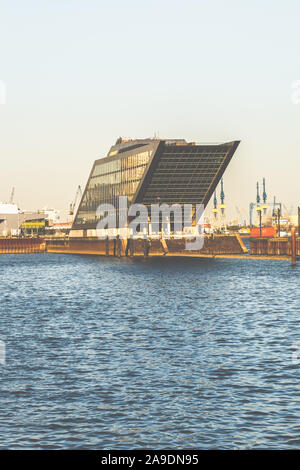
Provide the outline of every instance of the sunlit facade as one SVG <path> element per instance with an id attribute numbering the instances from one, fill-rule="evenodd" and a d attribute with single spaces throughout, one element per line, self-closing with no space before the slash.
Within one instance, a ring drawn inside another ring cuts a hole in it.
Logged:
<path id="1" fill-rule="evenodd" d="M 95 229 L 98 221 L 96 211 L 99 205 L 105 203 L 111 204 L 118 210 L 119 196 L 127 196 L 129 204 L 134 203 L 142 203 L 148 206 L 155 203 L 178 204 L 202 204 L 206 206 L 222 176 L 240 141 L 218 144 L 201 145 L 193 143 L 188 143 L 184 140 L 161 140 L 155 139 L 133 140 L 119 138 L 106 157 L 95 161 L 91 172 L 73 224 L 73 229 Z"/>

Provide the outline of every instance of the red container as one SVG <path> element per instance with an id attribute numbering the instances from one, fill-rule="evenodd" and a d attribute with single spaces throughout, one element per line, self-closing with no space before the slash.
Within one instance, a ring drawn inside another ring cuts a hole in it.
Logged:
<path id="1" fill-rule="evenodd" d="M 268 226 L 266 227 L 262 227 L 261 230 L 261 235 L 260 232 L 260 228 L 258 227 L 251 228 L 250 235 L 250 237 L 254 237 L 256 238 L 261 236 L 262 237 L 267 238 L 271 238 L 275 237 L 276 233 L 275 232 L 275 228 L 272 226 Z"/>

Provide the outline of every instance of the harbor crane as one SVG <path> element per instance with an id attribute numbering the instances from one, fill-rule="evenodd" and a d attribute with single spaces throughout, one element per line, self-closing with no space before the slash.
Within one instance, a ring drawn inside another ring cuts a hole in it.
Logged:
<path id="1" fill-rule="evenodd" d="M 221 179 L 220 198 L 220 212 L 221 219 L 220 221 L 222 227 L 222 223 L 225 228 L 225 207 L 226 207 L 224 202 L 225 200 L 224 186 L 223 182 L 223 178 Z M 214 216 L 215 221 L 217 221 L 219 211 L 218 206 L 217 191 L 215 190 L 214 192 L 213 207 L 212 211 Z"/>
<path id="2" fill-rule="evenodd" d="M 256 199 L 256 204 L 252 202 L 250 203 L 249 207 L 249 211 L 250 221 L 249 219 L 250 224 L 250 228 L 254 227 L 253 226 L 253 209 L 256 207 L 257 214 L 259 215 L 260 235 L 261 234 L 262 220 L 262 215 L 261 213 L 262 209 L 260 205 L 261 200 L 260 195 L 259 186 L 259 182 L 257 182 L 256 186 L 257 190 Z M 265 187 L 265 182 L 264 184 L 264 189 Z M 264 194 L 263 197 L 264 199 Z"/>
<path id="3" fill-rule="evenodd" d="M 276 220 L 278 216 L 278 212 L 279 214 L 280 218 L 282 214 L 282 205 L 281 203 L 277 203 L 276 201 L 276 197 L 274 196 L 273 208 L 272 217 L 273 220 Z M 278 206 L 277 214 L 276 212 L 276 206 Z"/>
<path id="4" fill-rule="evenodd" d="M 259 182 L 257 182 L 257 193 L 256 200 L 258 206 L 260 203 L 260 199 L 259 186 Z"/>
<path id="5" fill-rule="evenodd" d="M 224 202 L 225 200 L 224 188 L 223 179 L 221 179 L 220 198 L 220 215 L 221 219 L 219 219 L 220 221 L 221 226 L 225 227 L 225 207 L 226 207 Z M 213 202 L 214 206 L 212 211 L 214 216 L 215 221 L 217 221 L 219 211 L 218 207 L 218 203 L 217 192 L 215 189 L 214 193 L 214 197 Z"/>
<path id="6" fill-rule="evenodd" d="M 256 203 L 251 202 L 249 205 L 249 218 L 250 228 L 254 227 L 253 226 L 253 209 L 256 207 L 257 212 L 260 213 L 261 209 L 260 204 L 260 197 L 259 186 L 259 182 L 257 182 L 256 186 L 257 190 L 256 199 Z"/>
<path id="7" fill-rule="evenodd" d="M 267 202 L 267 198 L 266 187 L 265 178 L 263 178 L 263 196 L 262 194 L 263 204 L 261 208 L 261 204 L 260 206 L 261 200 L 259 186 L 259 182 L 257 182 L 256 186 L 257 190 L 256 197 L 256 203 L 251 202 L 249 206 L 250 218 L 250 227 L 253 227 L 253 209 L 256 208 L 256 210 L 259 216 L 260 221 L 260 225 L 261 227 L 261 223 L 262 209 L 264 213 L 265 216 L 268 208 Z"/>
<path id="8" fill-rule="evenodd" d="M 80 184 L 77 189 L 73 203 L 70 204 L 69 216 L 70 215 L 74 215 L 76 205 L 79 197 L 81 198 L 82 196 L 82 192 Z"/>
<path id="9" fill-rule="evenodd" d="M 12 187 L 11 194 L 10 192 L 9 204 L 13 204 L 14 195 L 15 189 L 15 187 Z"/>
<path id="10" fill-rule="evenodd" d="M 263 211 L 265 216 L 268 208 L 267 201 L 267 195 L 266 191 L 265 178 L 263 178 L 263 204 L 264 202 L 263 207 Z"/>
<path id="11" fill-rule="evenodd" d="M 221 180 L 221 187 L 220 196 L 221 202 L 220 206 L 222 215 L 224 216 L 225 211 L 225 207 L 226 207 L 224 203 L 225 197 L 223 183 L 223 177 Z"/>
<path id="12" fill-rule="evenodd" d="M 217 218 L 218 209 L 217 206 L 217 196 L 216 191 L 215 189 L 214 196 L 214 206 L 213 211 L 215 219 Z"/>
<path id="13" fill-rule="evenodd" d="M 262 209 L 265 215 L 268 209 L 265 179 L 263 177 L 263 195 L 262 193 L 263 205 L 260 205 L 261 201 L 259 189 L 259 182 L 257 182 L 257 188 L 256 203 L 251 202 L 249 206 L 250 218 L 250 227 L 253 228 L 253 211 L 255 207 L 259 217 L 260 237 L 262 234 Z M 274 198 L 272 214 L 273 224 L 277 222 L 277 226 L 278 236 L 280 236 L 280 219 L 282 212 L 282 204 L 277 202 L 275 196 Z M 276 211 L 276 207 L 278 208 Z"/>

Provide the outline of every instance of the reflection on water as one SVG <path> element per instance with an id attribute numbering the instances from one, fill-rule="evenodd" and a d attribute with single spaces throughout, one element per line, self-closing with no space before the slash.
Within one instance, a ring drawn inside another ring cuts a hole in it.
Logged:
<path id="1" fill-rule="evenodd" d="M 0 337 L 6 344 L 6 366 L 0 365 L 1 393 L 0 448 L 116 448 L 121 449 L 144 448 L 300 448 L 299 400 L 300 366 L 292 357 L 299 339 L 299 266 L 293 269 L 285 261 L 239 260 L 203 260 L 163 259 L 135 261 L 68 255 L 38 254 L 34 255 L 2 255 L 0 259 L 1 300 Z"/>

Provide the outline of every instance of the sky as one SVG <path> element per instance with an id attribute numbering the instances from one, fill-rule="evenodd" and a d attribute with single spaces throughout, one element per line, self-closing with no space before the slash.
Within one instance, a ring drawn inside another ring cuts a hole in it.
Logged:
<path id="1" fill-rule="evenodd" d="M 118 137 L 147 138 L 158 134 L 162 138 L 184 138 L 189 141 L 204 142 L 242 141 L 224 176 L 227 211 L 233 218 L 237 206 L 245 216 L 249 211 L 249 203 L 256 198 L 256 182 L 266 178 L 268 198 L 271 203 L 274 195 L 290 209 L 299 205 L 300 100 L 293 99 L 293 86 L 300 78 L 300 2 L 296 0 L 279 1 L 275 0 L 130 0 L 124 1 L 80 0 L 0 0 L 0 82 L 6 86 L 6 104 L 0 104 L 0 202 L 8 201 L 11 187 L 15 186 L 15 200 L 21 209 L 34 210 L 46 206 L 60 209 L 64 220 L 79 184 L 84 188 L 94 160 L 105 156 Z"/>

